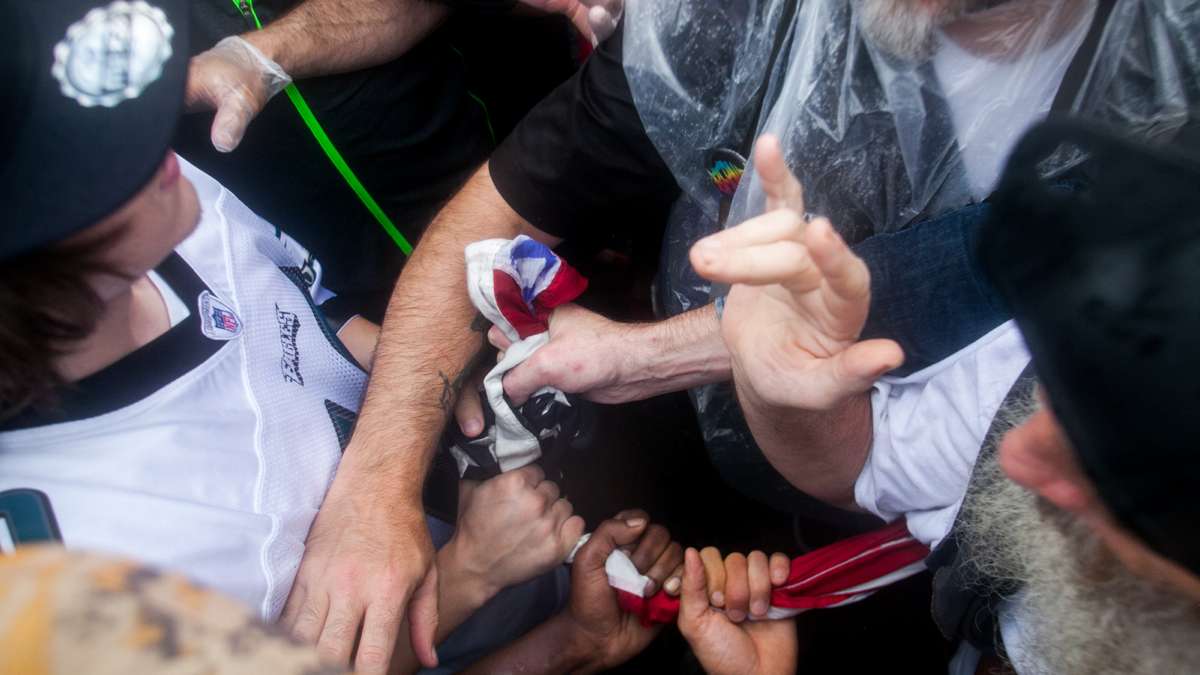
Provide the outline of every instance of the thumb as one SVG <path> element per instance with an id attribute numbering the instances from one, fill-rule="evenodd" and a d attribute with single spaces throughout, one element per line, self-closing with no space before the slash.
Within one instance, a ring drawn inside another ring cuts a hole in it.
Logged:
<path id="1" fill-rule="evenodd" d="M 904 354 L 898 343 L 887 339 L 874 339 L 855 343 L 834 357 L 833 367 L 838 389 L 846 396 L 859 394 L 870 389 L 880 377 L 904 363 Z"/>
<path id="2" fill-rule="evenodd" d="M 641 516 L 627 519 L 611 519 L 604 522 L 593 532 L 591 538 L 580 550 L 575 559 L 574 567 L 585 573 L 597 571 L 603 571 L 608 557 L 617 548 L 629 545 L 637 541 L 647 526 L 647 520 Z"/>
<path id="3" fill-rule="evenodd" d="M 410 639 L 413 650 L 421 664 L 428 668 L 435 668 L 438 664 L 438 659 L 434 645 L 436 630 L 438 622 L 437 569 L 435 565 L 431 565 L 422 582 L 412 597 L 409 604 Z"/>
<path id="4" fill-rule="evenodd" d="M 681 630 L 688 630 L 709 608 L 709 599 L 706 589 L 706 577 L 703 564 L 697 551 L 689 546 L 685 552 L 684 571 L 680 591 L 680 607 L 679 620 Z"/>
<path id="5" fill-rule="evenodd" d="M 245 94 L 237 91 L 230 91 L 220 100 L 211 130 L 211 139 L 214 146 L 218 151 L 226 153 L 231 152 L 239 145 L 250 122 L 258 111 L 258 107 L 250 103 L 246 98 Z"/>
<path id="6" fill-rule="evenodd" d="M 497 325 L 492 325 L 489 329 L 487 335 L 489 342 L 499 350 L 506 350 L 512 345 L 512 341 Z"/>
<path id="7" fill-rule="evenodd" d="M 550 383 L 544 369 L 541 365 L 543 360 L 542 356 L 545 346 L 527 360 L 504 375 L 502 382 L 505 393 L 514 406 L 523 405 L 532 394 Z"/>

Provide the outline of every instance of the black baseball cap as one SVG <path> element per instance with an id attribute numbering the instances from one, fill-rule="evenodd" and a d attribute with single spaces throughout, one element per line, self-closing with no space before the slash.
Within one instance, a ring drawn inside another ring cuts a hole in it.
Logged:
<path id="1" fill-rule="evenodd" d="M 61 240 L 105 218 L 145 186 L 161 164 L 182 111 L 187 74 L 187 5 L 185 0 L 55 0 L 51 2 L 7 1 L 0 3 L 0 81 L 6 89 L 0 119 L 0 261 Z"/>
<path id="2" fill-rule="evenodd" d="M 980 257 L 989 278 L 1010 307 L 1030 349 L 1037 375 L 1083 469 L 1116 519 L 1158 553 L 1200 574 L 1200 352 L 1200 154 L 1178 138 L 1168 147 L 1155 147 L 1104 128 L 1059 118 L 1037 127 L 1017 145 L 993 201 L 994 209 L 980 236 Z M 1064 153 L 1085 158 L 1068 185 L 1044 179 L 1039 172 L 1044 160 Z"/>

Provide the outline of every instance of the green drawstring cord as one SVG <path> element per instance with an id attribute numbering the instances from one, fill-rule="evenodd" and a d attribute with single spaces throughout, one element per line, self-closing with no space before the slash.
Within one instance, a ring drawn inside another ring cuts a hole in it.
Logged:
<path id="1" fill-rule="evenodd" d="M 311 109 L 294 84 L 289 84 L 284 90 L 300 116 L 329 160 L 365 207 L 406 256 L 411 254 L 412 246 L 378 204 L 347 163 L 319 123 Z M 253 0 L 231 0 L 242 16 L 251 18 L 257 29 L 261 29 L 262 25 L 253 7 Z"/>

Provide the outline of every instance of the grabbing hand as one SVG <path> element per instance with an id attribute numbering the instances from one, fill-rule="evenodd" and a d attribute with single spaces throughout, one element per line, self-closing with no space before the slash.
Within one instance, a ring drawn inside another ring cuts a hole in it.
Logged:
<path id="1" fill-rule="evenodd" d="M 343 666 L 352 662 L 357 673 L 378 674 L 386 673 L 403 619 L 408 618 L 414 652 L 423 665 L 434 668 L 438 662 L 433 646 L 437 622 L 437 577 L 433 548 L 420 502 L 399 497 L 391 484 L 381 481 L 377 471 L 353 468 L 349 451 L 310 530 L 302 560 L 279 623 L 300 641 L 315 644 L 324 659 Z"/>
<path id="2" fill-rule="evenodd" d="M 732 553 L 722 559 L 720 551 L 713 547 L 705 547 L 699 555 L 704 567 L 709 603 L 715 607 L 724 609 L 725 615 L 731 622 L 740 623 L 748 616 L 758 619 L 765 617 L 770 606 L 771 588 L 782 585 L 787 579 L 790 568 L 790 560 L 783 553 L 775 553 L 769 557 L 761 551 L 754 551 L 747 555 Z"/>
<path id="3" fill-rule="evenodd" d="M 186 104 L 189 111 L 216 110 L 211 132 L 211 141 L 219 152 L 230 152 L 239 144 L 250 122 L 262 109 L 270 98 L 286 87 L 293 80 L 284 70 L 247 41 L 237 36 L 232 36 L 223 39 L 212 48 L 193 57 L 190 62 L 186 94 Z"/>
<path id="4" fill-rule="evenodd" d="M 853 253 L 824 217 L 806 223 L 803 217 L 803 193 L 797 181 L 787 173 L 777 143 L 760 143 L 756 149 L 756 164 L 772 167 L 768 201 L 782 207 L 703 239 L 691 248 L 690 260 L 697 271 L 710 280 L 734 284 L 727 297 L 721 324 L 723 337 L 731 355 L 732 371 L 740 393 L 752 395 L 769 406 L 825 411 L 870 388 L 881 375 L 903 363 L 903 353 L 895 342 L 888 340 L 857 341 L 866 320 L 870 302 L 870 274 L 864 262 Z"/>
<path id="5" fill-rule="evenodd" d="M 798 649 L 795 622 L 791 620 L 734 623 L 727 615 L 710 607 L 710 594 L 706 588 L 706 572 L 699 553 L 689 547 L 686 552 L 678 621 L 679 629 L 692 648 L 705 671 L 713 675 L 771 675 L 795 672 Z"/>
<path id="6" fill-rule="evenodd" d="M 600 525 L 576 555 L 572 568 L 571 595 L 565 617 L 571 628 L 572 640 L 582 645 L 581 651 L 590 655 L 598 670 L 612 668 L 640 652 L 651 642 L 662 626 L 644 627 L 638 618 L 621 610 L 618 605 L 615 591 L 609 584 L 605 566 L 608 556 L 618 548 L 632 549 L 631 557 L 639 572 L 646 574 L 657 573 L 662 578 L 681 563 L 681 547 L 671 541 L 664 528 L 649 525 L 646 513 L 639 511 L 626 511 Z"/>
<path id="7" fill-rule="evenodd" d="M 568 18 L 580 33 L 594 46 L 608 37 L 614 32 L 623 12 L 623 0 L 520 0 L 526 5 L 546 12 L 563 14 Z"/>
<path id="8" fill-rule="evenodd" d="M 460 482 L 459 516 L 455 534 L 439 555 L 443 568 L 450 564 L 456 569 L 442 569 L 442 573 L 476 581 L 484 585 L 484 594 L 489 597 L 504 588 L 531 578 L 561 564 L 581 536 L 584 528 L 584 520 L 575 514 L 569 501 L 559 497 L 559 488 L 555 483 L 544 479 L 544 472 L 535 464 L 481 482 L 465 481 Z"/>
<path id="9" fill-rule="evenodd" d="M 578 393 L 595 402 L 616 403 L 639 400 L 648 396 L 640 385 L 644 371 L 638 364 L 631 334 L 635 327 L 607 319 L 575 304 L 566 304 L 554 309 L 549 321 L 549 341 L 525 361 L 507 373 L 503 379 L 504 392 L 515 405 L 520 405 L 543 387 L 550 386 L 567 393 Z M 488 333 L 488 340 L 500 350 L 506 350 L 512 344 L 499 328 L 493 326 Z"/>

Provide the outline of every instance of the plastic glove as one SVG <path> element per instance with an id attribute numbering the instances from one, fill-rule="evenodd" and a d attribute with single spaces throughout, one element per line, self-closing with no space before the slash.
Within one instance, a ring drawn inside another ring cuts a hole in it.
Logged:
<path id="1" fill-rule="evenodd" d="M 624 0 L 519 0 L 524 4 L 541 11 L 563 14 L 570 20 L 577 30 L 595 46 L 613 33 L 622 15 Z"/>
<path id="2" fill-rule="evenodd" d="M 210 139 L 219 152 L 230 152 L 239 144 L 249 123 L 262 109 L 269 99 L 291 83 L 291 77 L 277 64 L 244 39 L 234 36 L 223 39 L 212 48 L 192 58 L 190 63 L 186 99 L 190 111 L 216 109 Z"/>
<path id="3" fill-rule="evenodd" d="M 623 0 L 581 0 L 582 4 L 588 8 L 587 19 L 593 35 L 593 46 L 608 38 L 615 30 L 623 14 Z"/>

